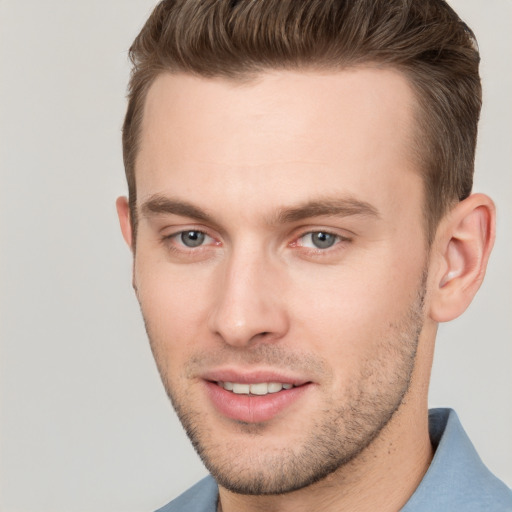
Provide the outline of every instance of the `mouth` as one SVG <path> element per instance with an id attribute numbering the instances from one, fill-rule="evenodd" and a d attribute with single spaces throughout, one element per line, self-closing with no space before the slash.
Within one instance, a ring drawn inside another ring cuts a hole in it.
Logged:
<path id="1" fill-rule="evenodd" d="M 217 412 L 223 417 L 245 423 L 262 423 L 283 415 L 287 415 L 298 407 L 298 403 L 314 387 L 312 381 L 297 380 L 287 377 L 269 374 L 234 374 L 228 373 L 223 375 L 210 376 L 202 381 L 206 384 L 207 396 Z"/>
<path id="2" fill-rule="evenodd" d="M 294 387 L 298 387 L 291 383 L 274 382 L 244 383 L 233 382 L 225 381 L 227 382 L 217 381 L 216 384 L 225 390 L 238 395 L 245 395 L 264 396 L 270 394 L 278 393 L 284 390 L 288 390 Z"/>

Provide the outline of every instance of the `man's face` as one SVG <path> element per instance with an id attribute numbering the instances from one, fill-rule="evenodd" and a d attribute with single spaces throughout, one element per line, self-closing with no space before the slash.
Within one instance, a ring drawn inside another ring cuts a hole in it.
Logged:
<path id="1" fill-rule="evenodd" d="M 237 492 L 252 494 L 279 493 L 300 488 L 324 477 L 362 452 L 387 424 L 409 388 L 422 321 L 426 256 L 422 211 L 422 184 L 411 155 L 413 95 L 403 76 L 390 70 L 358 69 L 327 74 L 280 72 L 266 74 L 247 84 L 170 74 L 159 77 L 148 93 L 136 170 L 138 226 L 134 281 L 158 368 L 177 413 L 206 465 L 221 485 Z"/>

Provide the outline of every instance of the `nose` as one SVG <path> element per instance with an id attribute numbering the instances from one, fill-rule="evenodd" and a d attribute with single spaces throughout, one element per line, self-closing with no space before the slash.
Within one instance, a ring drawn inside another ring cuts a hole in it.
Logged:
<path id="1" fill-rule="evenodd" d="M 285 281 L 282 271 L 276 263 L 272 263 L 269 258 L 264 255 L 246 254 L 232 254 L 224 263 L 223 271 L 219 273 L 218 290 L 215 296 L 215 300 L 209 320 L 209 328 L 215 335 L 220 336 L 225 343 L 235 347 L 246 347 L 264 341 L 276 341 L 285 335 L 289 327 L 289 317 L 286 309 L 283 286 Z"/>

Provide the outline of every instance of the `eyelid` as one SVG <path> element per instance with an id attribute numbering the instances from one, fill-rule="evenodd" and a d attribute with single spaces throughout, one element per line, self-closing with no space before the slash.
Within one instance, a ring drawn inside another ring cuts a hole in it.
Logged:
<path id="1" fill-rule="evenodd" d="M 302 229 L 293 237 L 295 241 L 299 240 L 305 236 L 320 233 L 331 235 L 338 238 L 342 241 L 351 241 L 353 238 L 353 233 L 345 231 L 344 229 L 344 233 L 339 232 L 339 230 L 332 228 L 328 228 L 316 227 L 312 228 L 308 227 L 307 229 Z"/>
<path id="2" fill-rule="evenodd" d="M 210 232 L 212 231 L 204 226 L 192 225 L 181 225 L 172 227 L 168 226 L 160 231 L 162 232 L 169 231 L 161 236 L 161 242 L 171 249 L 176 251 L 185 252 L 198 252 L 213 247 L 223 245 L 219 236 Z M 351 242 L 353 239 L 353 233 L 345 230 L 341 234 L 338 229 L 330 227 L 313 227 L 310 226 L 297 229 L 296 233 L 287 247 L 301 248 L 304 252 L 309 252 L 317 254 L 333 252 L 343 242 Z M 317 233 L 323 233 L 331 235 L 337 239 L 332 246 L 325 248 L 320 248 L 308 247 L 301 244 L 300 240 L 307 236 Z M 179 238 L 182 234 L 191 231 L 196 231 L 204 234 L 207 239 L 204 244 L 194 247 L 189 247 L 183 243 Z"/>
<path id="3" fill-rule="evenodd" d="M 162 242 L 168 245 L 172 243 L 173 249 L 181 251 L 196 251 L 215 245 L 220 245 L 220 241 L 207 229 L 201 226 L 195 226 L 182 226 L 176 227 L 170 232 L 166 234 L 162 234 Z M 183 233 L 192 232 L 190 231 L 204 234 L 210 241 L 195 247 L 189 247 L 182 243 L 179 238 Z M 211 241 L 214 241 L 213 245 Z"/>
<path id="4" fill-rule="evenodd" d="M 352 242 L 353 237 L 340 233 L 336 228 L 308 227 L 308 228 L 300 231 L 293 239 L 289 246 L 297 251 L 306 257 L 321 258 L 328 258 L 336 255 L 345 250 L 348 243 Z M 300 240 L 307 236 L 315 234 L 316 233 L 323 233 L 328 234 L 336 238 L 332 246 L 324 248 L 304 245 Z"/>
<path id="5" fill-rule="evenodd" d="M 203 231 L 191 229 L 187 229 L 189 230 L 184 230 L 175 234 L 172 239 L 177 241 L 180 246 L 185 248 L 189 250 L 196 249 L 206 246 L 210 244 L 209 240 L 214 240 L 212 237 Z M 203 243 L 195 247 L 190 247 L 183 243 L 182 238 L 185 233 L 196 233 L 204 235 Z"/>

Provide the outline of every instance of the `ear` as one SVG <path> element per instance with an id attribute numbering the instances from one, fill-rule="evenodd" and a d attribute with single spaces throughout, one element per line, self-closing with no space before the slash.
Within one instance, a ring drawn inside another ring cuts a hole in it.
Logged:
<path id="1" fill-rule="evenodd" d="M 493 201 L 488 197 L 482 194 L 473 194 L 455 206 L 441 222 L 437 230 L 432 254 L 431 269 L 433 271 L 430 301 L 430 317 L 437 322 L 444 322 L 452 320 L 462 314 L 469 305 L 480 286 L 484 277 L 488 260 L 495 240 L 495 207 Z"/>
<path id="2" fill-rule="evenodd" d="M 128 246 L 133 250 L 133 236 L 130 215 L 129 203 L 127 198 L 123 196 L 124 197 L 119 197 L 116 201 L 116 207 L 118 215 L 121 231 L 124 239 Z"/>

